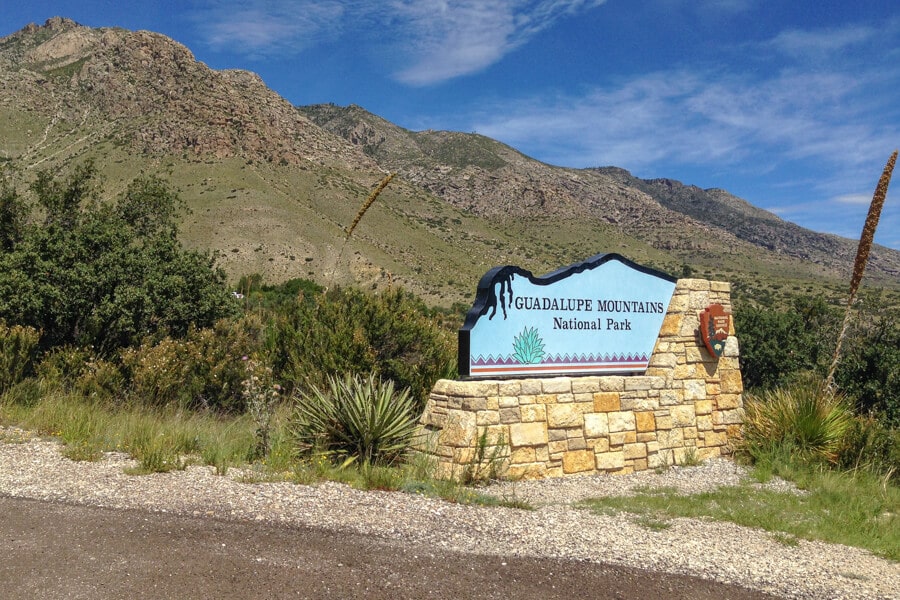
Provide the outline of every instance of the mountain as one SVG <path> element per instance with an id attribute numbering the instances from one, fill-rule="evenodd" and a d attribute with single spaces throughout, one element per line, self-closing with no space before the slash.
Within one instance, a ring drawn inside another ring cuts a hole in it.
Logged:
<path id="1" fill-rule="evenodd" d="M 458 132 L 406 130 L 356 106 L 322 105 L 295 107 L 272 91 L 254 73 L 234 70 L 216 71 L 197 61 L 187 48 L 160 34 L 114 28 L 93 29 L 56 17 L 0 39 L 0 165 L 22 191 L 41 169 L 59 170 L 92 158 L 104 174 L 106 195 L 113 197 L 139 172 L 157 172 L 172 180 L 192 211 L 184 220 L 182 235 L 188 246 L 219 251 L 219 261 L 232 277 L 259 271 L 274 280 L 306 276 L 327 284 L 352 282 L 374 288 L 401 283 L 439 305 L 470 299 L 480 276 L 493 265 L 516 264 L 540 274 L 600 252 L 618 252 L 633 260 L 677 274 L 689 272 L 728 279 L 747 294 L 766 287 L 830 286 L 836 294 L 846 285 L 856 242 L 799 228 L 722 190 L 705 190 L 667 179 L 641 180 L 619 168 L 569 169 L 544 164 L 488 137 Z M 900 290 L 900 252 L 878 247 L 874 250 L 866 279 Z M 344 231 L 368 193 L 387 171 L 398 173 L 348 241 Z"/>

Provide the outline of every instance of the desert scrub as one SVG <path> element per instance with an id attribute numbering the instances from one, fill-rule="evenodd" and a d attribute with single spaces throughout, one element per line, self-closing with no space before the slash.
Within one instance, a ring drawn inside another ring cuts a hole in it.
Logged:
<path id="1" fill-rule="evenodd" d="M 366 376 L 346 374 L 342 377 L 330 376 L 325 390 L 314 387 L 295 396 L 292 426 L 298 452 L 306 456 L 322 454 L 338 462 L 354 459 L 362 463 L 391 464 L 401 457 L 409 447 L 417 424 L 415 405 L 407 389 L 396 392 L 392 381 L 382 381 L 373 374 Z"/>

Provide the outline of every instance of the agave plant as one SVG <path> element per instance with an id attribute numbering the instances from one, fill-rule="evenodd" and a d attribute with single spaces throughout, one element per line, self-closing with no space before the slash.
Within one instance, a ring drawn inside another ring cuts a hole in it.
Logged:
<path id="1" fill-rule="evenodd" d="M 329 376 L 327 389 L 321 390 L 315 386 L 295 397 L 295 406 L 292 428 L 298 451 L 302 454 L 321 452 L 333 458 L 347 458 L 370 464 L 391 462 L 401 456 L 408 448 L 417 424 L 414 400 L 410 396 L 408 388 L 396 393 L 392 381 L 381 381 L 372 374 L 367 377 L 348 374 L 343 377 Z"/>
<path id="2" fill-rule="evenodd" d="M 521 364 L 533 364 L 540 363 L 545 354 L 544 343 L 536 328 L 530 328 L 526 327 L 519 335 L 514 338 L 513 345 L 514 353 L 512 357 Z"/>

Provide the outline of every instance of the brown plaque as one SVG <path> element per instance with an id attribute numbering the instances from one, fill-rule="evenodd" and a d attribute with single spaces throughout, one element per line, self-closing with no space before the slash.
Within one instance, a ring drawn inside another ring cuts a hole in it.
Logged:
<path id="1" fill-rule="evenodd" d="M 719 304 L 712 304 L 700 313 L 700 328 L 701 336 L 705 345 L 711 354 L 717 357 L 721 357 L 724 351 L 725 345 L 729 332 L 731 315 Z"/>

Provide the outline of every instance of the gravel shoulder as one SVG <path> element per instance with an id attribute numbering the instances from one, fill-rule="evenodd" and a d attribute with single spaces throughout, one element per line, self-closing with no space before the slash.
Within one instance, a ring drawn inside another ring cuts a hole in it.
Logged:
<path id="1" fill-rule="evenodd" d="M 357 534 L 400 548 L 429 548 L 435 551 L 494 557 L 516 557 L 588 562 L 703 578 L 789 598 L 900 598 L 900 565 L 855 548 L 801 540 L 796 546 L 783 545 L 766 532 L 725 523 L 693 519 L 675 519 L 669 528 L 659 531 L 641 526 L 627 515 L 596 515 L 571 505 L 584 497 L 625 494 L 639 486 L 672 486 L 689 493 L 742 481 L 746 476 L 742 467 L 722 458 L 695 468 L 673 468 L 661 474 L 647 472 L 624 476 L 597 476 L 499 484 L 485 489 L 490 494 L 529 501 L 536 510 L 465 506 L 407 493 L 362 491 L 332 482 L 309 486 L 286 483 L 244 483 L 246 474 L 232 468 L 226 476 L 216 476 L 212 468 L 195 466 L 177 472 L 140 476 L 125 475 L 124 470 L 135 463 L 122 453 L 109 453 L 98 462 L 73 462 L 61 456 L 58 443 L 35 438 L 16 429 L 0 429 L 0 495 L 89 506 L 146 511 L 191 517 L 208 517 L 261 524 L 324 529 L 337 533 Z"/>

